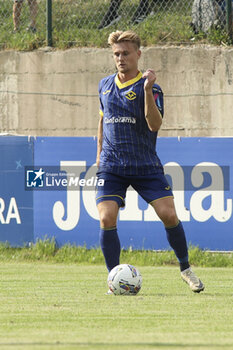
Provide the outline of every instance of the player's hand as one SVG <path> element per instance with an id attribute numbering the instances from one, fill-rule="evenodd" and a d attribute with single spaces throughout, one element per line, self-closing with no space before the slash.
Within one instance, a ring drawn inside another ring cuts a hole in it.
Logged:
<path id="1" fill-rule="evenodd" d="M 156 79 L 155 71 L 151 69 L 148 69 L 143 73 L 142 78 L 146 78 L 145 82 L 144 83 L 144 90 L 151 90 L 153 86 Z"/>

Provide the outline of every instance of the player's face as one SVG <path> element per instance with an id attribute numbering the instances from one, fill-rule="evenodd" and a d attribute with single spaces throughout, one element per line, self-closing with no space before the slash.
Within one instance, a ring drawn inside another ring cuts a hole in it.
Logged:
<path id="1" fill-rule="evenodd" d="M 118 72 L 124 74 L 137 72 L 138 70 L 138 61 L 140 57 L 141 53 L 141 52 L 133 43 L 129 42 L 123 42 L 115 44 L 112 47 L 114 59 Z"/>

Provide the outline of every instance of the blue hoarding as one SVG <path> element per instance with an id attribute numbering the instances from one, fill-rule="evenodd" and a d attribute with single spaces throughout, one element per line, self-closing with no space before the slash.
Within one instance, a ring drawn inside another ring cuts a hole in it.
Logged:
<path id="1" fill-rule="evenodd" d="M 0 139 L 0 241 L 9 243 L 14 246 L 21 246 L 34 240 L 33 225 L 33 192 L 25 192 L 24 185 L 24 178 L 25 176 L 24 167 L 29 164 L 33 164 L 33 152 L 34 140 L 27 137 L 1 136 Z"/>
<path id="2" fill-rule="evenodd" d="M 43 137 L 31 138 L 23 137 L 1 136 L 0 141 L 0 241 L 7 241 L 14 246 L 27 244 L 40 238 L 49 237 L 54 237 L 60 246 L 67 243 L 92 247 L 99 246 L 99 229 L 98 214 L 95 202 L 95 176 L 96 138 L 88 137 Z M 233 138 L 172 138 L 160 137 L 157 143 L 157 150 L 165 169 L 165 174 L 173 189 L 177 213 L 185 228 L 188 243 L 199 246 L 204 249 L 219 250 L 233 250 L 232 210 L 233 186 L 233 159 L 232 155 L 233 143 Z M 120 209 L 118 220 L 118 229 L 122 247 L 137 249 L 169 249 L 163 225 L 151 207 L 141 199 L 135 191 L 129 188 L 126 199 L 126 205 L 124 209 Z"/>
<path id="3" fill-rule="evenodd" d="M 188 242 L 206 249 L 217 250 L 233 250 L 232 209 L 232 177 L 233 161 L 232 156 L 233 138 L 158 138 L 157 150 L 162 162 L 165 166 L 165 172 L 173 188 L 178 216 L 184 225 Z M 34 191 L 34 230 L 35 238 L 42 238 L 46 235 L 50 237 L 55 236 L 59 245 L 67 243 L 82 245 L 89 247 L 98 246 L 98 233 L 99 229 L 98 214 L 95 204 L 95 191 L 80 186 L 67 191 Z M 138 195 L 135 191 L 129 189 L 126 200 L 126 207 L 119 212 L 118 226 L 122 247 L 126 248 L 130 246 L 136 249 L 169 249 L 163 225 L 155 214 L 152 207 L 148 206 Z M 73 167 L 78 167 L 78 175 L 84 174 L 84 178 L 90 178 L 95 172 L 96 138 L 70 138 L 38 137 L 35 142 L 34 164 L 41 167 L 52 166 L 59 166 L 61 170 L 69 170 Z"/>

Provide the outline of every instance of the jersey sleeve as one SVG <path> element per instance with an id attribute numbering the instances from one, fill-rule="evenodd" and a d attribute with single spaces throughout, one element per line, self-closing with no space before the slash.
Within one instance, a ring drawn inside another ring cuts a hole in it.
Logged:
<path id="1" fill-rule="evenodd" d="M 164 107 L 163 94 L 162 90 L 158 85 L 154 85 L 153 88 L 153 92 L 154 98 L 156 105 L 162 116 L 163 118 L 164 112 Z"/>

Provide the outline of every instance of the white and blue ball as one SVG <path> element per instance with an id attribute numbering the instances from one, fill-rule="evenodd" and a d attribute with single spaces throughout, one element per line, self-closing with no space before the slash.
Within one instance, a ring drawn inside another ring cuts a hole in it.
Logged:
<path id="1" fill-rule="evenodd" d="M 142 277 L 138 269 L 135 267 L 131 265 L 127 264 L 122 264 L 115 266 L 109 273 L 107 281 L 109 289 L 116 295 L 135 295 L 140 291 L 142 284 Z"/>

